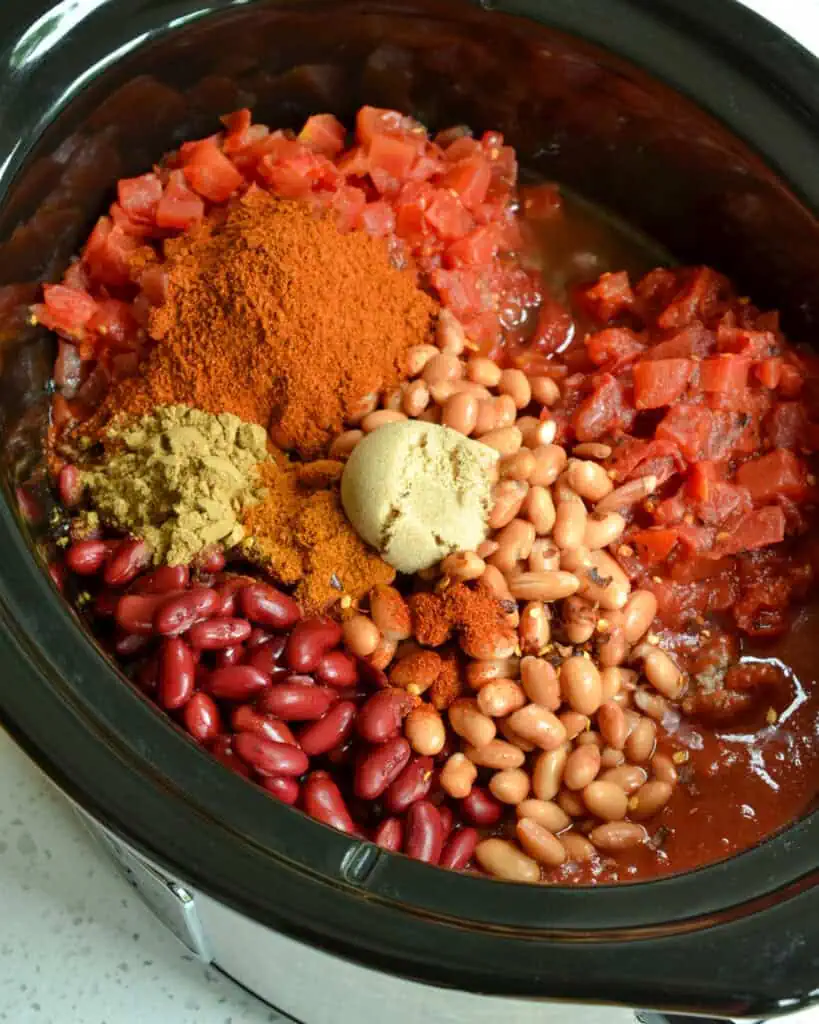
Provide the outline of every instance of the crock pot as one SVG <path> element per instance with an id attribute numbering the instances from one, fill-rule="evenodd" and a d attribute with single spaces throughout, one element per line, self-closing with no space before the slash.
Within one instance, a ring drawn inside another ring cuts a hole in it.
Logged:
<path id="1" fill-rule="evenodd" d="M 42 456 L 52 341 L 24 318 L 37 283 L 60 272 L 105 204 L 117 177 L 141 172 L 164 150 L 215 129 L 217 115 L 246 104 L 266 123 L 291 126 L 318 109 L 348 117 L 363 102 L 409 110 L 434 127 L 460 122 L 502 130 L 527 166 L 611 208 L 688 261 L 709 261 L 730 274 L 760 302 L 778 306 L 795 337 L 809 338 L 819 315 L 819 224 L 819 66 L 798 45 L 730 0 L 486 0 L 479 6 L 463 0 L 231 0 L 34 0 L 0 9 L 0 287 L 0 308 L 3 499 L 0 503 L 0 711 L 3 723 L 87 817 L 151 905 L 192 949 L 304 1024 L 342 1024 L 355 1020 L 514 1022 L 633 1020 L 629 1007 L 758 1019 L 804 1006 L 819 996 L 819 819 L 815 813 L 741 856 L 684 875 L 601 889 L 531 888 L 439 871 L 337 833 L 274 801 L 209 759 L 119 676 L 54 589 L 44 569 L 37 530 L 23 523 L 14 496 L 20 482 L 44 480 Z"/>

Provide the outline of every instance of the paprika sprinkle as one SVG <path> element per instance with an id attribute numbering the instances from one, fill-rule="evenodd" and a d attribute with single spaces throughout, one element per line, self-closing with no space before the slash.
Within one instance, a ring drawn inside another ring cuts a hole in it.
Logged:
<path id="1" fill-rule="evenodd" d="M 226 209 L 215 209 L 202 224 L 165 244 L 165 301 L 149 313 L 149 332 L 158 343 L 139 367 L 139 376 L 121 381 L 110 391 L 103 405 L 102 418 L 124 412 L 147 413 L 158 405 L 185 403 L 215 414 L 227 412 L 267 428 L 278 447 L 297 450 L 306 457 L 320 454 L 367 395 L 396 385 L 405 375 L 401 367 L 406 349 L 427 341 L 437 305 L 417 287 L 413 272 L 393 267 L 385 243 L 360 232 L 342 234 L 329 214 L 317 214 L 309 204 L 279 199 L 253 186 Z"/>

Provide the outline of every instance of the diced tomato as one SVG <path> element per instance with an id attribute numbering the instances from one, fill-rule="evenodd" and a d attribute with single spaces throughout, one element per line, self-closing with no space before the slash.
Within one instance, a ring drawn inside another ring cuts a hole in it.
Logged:
<path id="1" fill-rule="evenodd" d="M 154 222 L 157 207 L 163 193 L 162 184 L 157 176 L 151 172 L 138 177 L 126 179 L 120 179 L 117 185 L 119 205 L 128 218 L 138 223 L 150 225 Z"/>
<path id="2" fill-rule="evenodd" d="M 755 365 L 754 370 L 756 376 L 763 385 L 770 389 L 775 389 L 778 385 L 781 378 L 781 373 L 783 361 L 780 357 L 774 357 L 765 359 Z"/>
<path id="3" fill-rule="evenodd" d="M 332 159 L 343 150 L 346 134 L 346 130 L 339 120 L 331 114 L 320 114 L 309 117 L 298 136 L 298 141 L 314 151 Z"/>
<path id="4" fill-rule="evenodd" d="M 440 237 L 446 240 L 452 240 L 461 238 L 471 230 L 473 223 L 471 216 L 458 197 L 443 189 L 438 191 L 429 208 L 425 212 L 425 218 Z"/>
<path id="5" fill-rule="evenodd" d="M 649 441 L 633 438 L 627 438 L 616 448 L 612 457 L 611 464 L 618 480 L 624 481 L 633 478 L 650 474 L 657 476 L 660 483 L 664 482 L 676 472 L 680 472 L 687 467 L 676 445 L 668 441 Z"/>
<path id="6" fill-rule="evenodd" d="M 374 237 L 383 237 L 395 230 L 395 216 L 392 206 L 383 200 L 365 204 L 359 216 L 360 226 L 370 235 Z"/>
<path id="7" fill-rule="evenodd" d="M 652 564 L 665 561 L 677 543 L 678 539 L 678 531 L 673 528 L 656 527 L 640 531 L 629 536 L 629 543 L 635 546 L 642 560 L 648 564 Z"/>
<path id="8" fill-rule="evenodd" d="M 43 289 L 44 302 L 33 307 L 33 313 L 46 328 L 59 332 L 70 338 L 82 337 L 86 327 L 97 312 L 98 304 L 88 293 L 70 288 L 60 284 L 44 284 Z"/>
<path id="9" fill-rule="evenodd" d="M 677 446 L 686 460 L 692 462 L 703 458 L 707 448 L 712 426 L 712 414 L 705 406 L 686 404 L 675 404 L 667 413 L 655 430 L 655 439 L 673 442 Z"/>
<path id="10" fill-rule="evenodd" d="M 700 267 L 685 272 L 687 280 L 674 299 L 659 316 L 657 320 L 658 326 L 664 329 L 683 328 L 696 319 L 707 321 L 711 308 L 720 294 L 727 286 L 727 281 L 710 268 Z"/>
<path id="11" fill-rule="evenodd" d="M 807 411 L 800 402 L 787 401 L 778 403 L 768 414 L 763 421 L 763 432 L 770 445 L 777 448 L 800 448 L 807 445 L 808 439 L 808 420 Z"/>
<path id="12" fill-rule="evenodd" d="M 191 188 L 204 198 L 215 203 L 225 202 L 243 183 L 244 179 L 234 165 L 220 150 L 215 140 L 210 139 L 199 142 L 188 155 L 183 167 L 184 174 Z"/>
<path id="13" fill-rule="evenodd" d="M 707 392 L 735 392 L 746 387 L 750 366 L 750 360 L 742 357 L 723 354 L 712 358 L 704 360 L 699 367 L 700 376 L 699 381 L 703 390 Z"/>
<path id="14" fill-rule="evenodd" d="M 635 298 L 626 271 L 612 273 L 605 273 L 592 285 L 581 288 L 576 291 L 576 299 L 588 314 L 601 323 L 607 323 L 630 312 L 634 308 Z"/>
<path id="15" fill-rule="evenodd" d="M 703 523 L 710 525 L 720 525 L 727 524 L 730 519 L 743 515 L 751 509 L 752 505 L 751 497 L 747 488 L 743 486 L 736 486 L 721 480 L 711 480 L 705 493 L 698 497 L 693 503 L 694 512 Z"/>
<path id="16" fill-rule="evenodd" d="M 707 460 L 703 460 L 690 467 L 685 489 L 687 494 L 691 501 L 696 502 L 707 501 L 711 492 L 712 485 L 721 479 L 721 469 L 717 463 Z"/>
<path id="17" fill-rule="evenodd" d="M 787 449 L 779 449 L 743 464 L 736 472 L 737 483 L 747 488 L 754 502 L 758 504 L 763 504 L 772 501 L 780 494 L 797 499 L 804 497 L 807 488 L 806 469 L 803 461 Z"/>
<path id="18" fill-rule="evenodd" d="M 727 326 L 721 324 L 717 331 L 717 339 L 719 351 L 725 353 L 732 353 L 754 359 L 776 356 L 780 347 L 774 334 L 769 331 L 761 331 Z"/>
<path id="19" fill-rule="evenodd" d="M 447 247 L 445 254 L 445 262 L 447 266 L 454 267 L 462 265 L 473 266 L 487 266 L 492 265 L 498 254 L 499 244 L 498 232 L 494 225 L 479 226 L 460 239 L 455 241 Z"/>
<path id="20" fill-rule="evenodd" d="M 558 185 L 549 183 L 534 186 L 525 186 L 520 189 L 520 198 L 523 215 L 527 220 L 536 221 L 550 221 L 563 212 L 563 201 Z"/>
<path id="21" fill-rule="evenodd" d="M 786 360 L 781 366 L 780 379 L 777 387 L 780 394 L 786 398 L 791 398 L 795 397 L 800 393 L 803 383 L 803 378 L 798 368 Z"/>
<path id="22" fill-rule="evenodd" d="M 585 342 L 589 356 L 595 364 L 614 374 L 620 372 L 647 351 L 646 347 L 637 335 L 629 328 L 613 327 L 586 336 Z"/>
<path id="23" fill-rule="evenodd" d="M 155 215 L 156 224 L 161 228 L 179 230 L 186 230 L 203 219 L 205 211 L 204 201 L 188 187 L 183 172 L 173 171 L 156 208 Z"/>
<path id="24" fill-rule="evenodd" d="M 112 224 L 108 217 L 100 217 L 86 245 L 82 258 L 88 269 L 89 274 L 96 283 L 112 287 L 124 286 L 130 282 L 130 259 L 141 245 L 139 239 L 129 235 L 118 226 Z"/>
<path id="25" fill-rule="evenodd" d="M 370 145 L 375 137 L 382 134 L 393 135 L 404 135 L 410 133 L 416 138 L 425 141 L 427 137 L 426 133 L 416 121 L 393 110 L 364 106 L 358 112 L 356 116 L 356 137 L 358 142 L 365 146 Z"/>
<path id="26" fill-rule="evenodd" d="M 779 543 L 785 538 L 785 515 L 779 507 L 768 506 L 746 514 L 730 533 L 723 535 L 717 534 L 717 543 L 712 556 L 717 558 L 745 551 L 749 551 Z"/>
<path id="27" fill-rule="evenodd" d="M 622 388 L 616 379 L 607 373 L 598 378 L 594 391 L 580 405 L 572 418 L 572 423 L 576 437 L 581 442 L 598 440 L 610 432 L 622 427 L 630 421 L 631 415 L 626 404 Z"/>
<path id="28" fill-rule="evenodd" d="M 126 345 L 133 341 L 136 335 L 137 327 L 132 310 L 132 304 L 116 299 L 107 298 L 99 300 L 97 310 L 88 324 L 88 328 L 102 337 L 106 345 L 121 346 Z"/>
<path id="29" fill-rule="evenodd" d="M 531 348 L 541 354 L 553 354 L 561 351 L 571 340 L 574 333 L 574 323 L 570 312 L 560 303 L 548 296 L 544 296 L 540 305 L 534 330 L 529 342 Z"/>
<path id="30" fill-rule="evenodd" d="M 407 179 L 417 156 L 417 149 L 411 142 L 403 138 L 379 134 L 373 138 L 368 151 L 368 163 L 370 176 L 377 190 L 383 195 L 396 193 Z"/>
<path id="31" fill-rule="evenodd" d="M 491 166 L 483 156 L 474 156 L 458 162 L 445 175 L 442 182 L 443 186 L 456 192 L 464 206 L 468 209 L 473 209 L 482 203 L 486 197 L 491 180 Z"/>
<path id="32" fill-rule="evenodd" d="M 686 389 L 692 373 L 694 365 L 689 359 L 664 359 L 660 360 L 638 362 L 633 366 L 635 406 L 639 409 L 652 409 L 670 405 L 683 395 Z"/>
<path id="33" fill-rule="evenodd" d="M 475 271 L 463 269 L 457 270 L 434 270 L 431 275 L 432 284 L 440 294 L 442 301 L 463 324 L 472 319 L 479 313 L 489 311 L 492 305 L 492 295 L 486 284 Z"/>
<path id="34" fill-rule="evenodd" d="M 661 341 L 647 349 L 645 359 L 702 358 L 711 352 L 715 345 L 715 337 L 712 331 L 708 330 L 701 322 L 695 320 L 690 324 L 674 334 L 671 338 Z"/>
<path id="35" fill-rule="evenodd" d="M 330 193 L 330 205 L 335 213 L 339 230 L 345 233 L 359 226 L 362 214 L 367 204 L 365 191 L 357 187 L 343 184 L 337 191 Z"/>

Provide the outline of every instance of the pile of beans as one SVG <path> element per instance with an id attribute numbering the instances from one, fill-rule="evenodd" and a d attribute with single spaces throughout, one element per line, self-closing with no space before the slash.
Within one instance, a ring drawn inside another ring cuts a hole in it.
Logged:
<path id="1" fill-rule="evenodd" d="M 468 824 L 503 833 L 479 840 L 474 854 L 482 869 L 504 879 L 534 881 L 567 861 L 615 854 L 649 839 L 644 823 L 667 804 L 678 776 L 673 759 L 657 750 L 657 723 L 672 714 L 687 685 L 682 671 L 649 631 L 658 607 L 652 592 L 632 589 L 628 578 L 613 556 L 627 524 L 628 511 L 655 491 L 657 479 L 649 475 L 616 488 L 602 462 L 612 453 L 604 443 L 576 444 L 570 453 L 555 443 L 556 424 L 548 411 L 561 397 L 558 382 L 469 353 L 461 327 L 447 313 L 440 321 L 438 346 L 419 346 L 409 353 L 412 380 L 382 398 L 368 395 L 354 424 L 334 441 L 332 455 L 346 458 L 366 432 L 407 417 L 443 424 L 495 448 L 501 454 L 488 540 L 475 551 L 453 554 L 425 576 L 429 588 L 480 580 L 508 609 L 509 630 L 482 638 L 481 650 L 467 650 L 463 676 L 470 695 L 459 696 L 442 714 L 426 702 L 407 713 L 403 733 L 417 755 L 438 757 L 455 740 L 458 746 L 440 764 L 439 784 Z M 401 694 L 421 695 L 429 689 L 438 670 L 410 632 L 411 609 L 398 592 L 382 588 L 371 596 L 369 616 L 360 611 L 343 625 L 348 650 L 388 671 L 398 708 Z M 512 808 L 517 812 L 514 826 L 503 813 Z"/>

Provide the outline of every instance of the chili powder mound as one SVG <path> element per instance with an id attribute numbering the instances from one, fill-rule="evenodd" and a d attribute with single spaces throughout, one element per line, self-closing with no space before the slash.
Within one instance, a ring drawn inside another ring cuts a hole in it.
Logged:
<path id="1" fill-rule="evenodd" d="M 186 403 L 212 413 L 228 412 L 267 428 L 278 446 L 312 457 L 322 452 L 366 394 L 396 386 L 404 376 L 403 357 L 409 347 L 428 341 L 437 306 L 418 286 L 413 271 L 393 266 L 385 243 L 360 232 L 340 233 L 331 215 L 317 213 L 307 202 L 280 200 L 253 187 L 227 208 L 213 211 L 202 225 L 165 244 L 166 298 L 150 315 L 149 332 L 158 343 L 140 367 L 139 377 L 119 383 L 106 398 L 107 412 L 147 412 L 160 404 Z"/>

